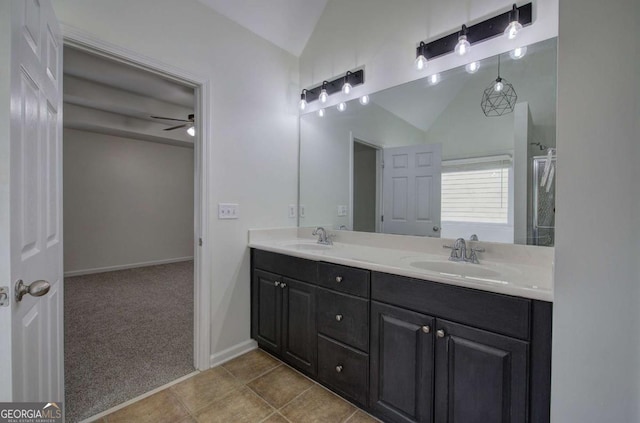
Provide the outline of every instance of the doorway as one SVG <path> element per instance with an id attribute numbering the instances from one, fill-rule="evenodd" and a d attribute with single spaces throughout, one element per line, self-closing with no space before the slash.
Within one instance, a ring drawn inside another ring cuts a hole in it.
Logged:
<path id="1" fill-rule="evenodd" d="M 349 199 L 350 205 L 350 229 L 362 232 L 379 232 L 381 224 L 382 172 L 382 149 L 376 145 L 359 139 L 351 134 L 351 146 L 350 195 Z"/>
<path id="2" fill-rule="evenodd" d="M 202 87 L 171 77 L 158 70 L 150 72 L 139 65 L 84 46 L 80 49 L 73 43 L 65 43 L 64 66 L 65 75 L 64 136 L 65 298 L 65 368 L 67 421 L 78 421 L 90 417 L 199 369 L 208 368 L 208 353 L 203 361 L 202 332 L 207 323 L 196 317 L 203 308 L 198 295 L 202 275 L 199 252 L 202 239 L 202 138 L 199 119 Z"/>

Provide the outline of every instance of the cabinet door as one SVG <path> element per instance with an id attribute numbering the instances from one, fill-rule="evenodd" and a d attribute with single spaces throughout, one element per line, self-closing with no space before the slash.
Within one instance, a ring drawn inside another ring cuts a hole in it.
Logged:
<path id="1" fill-rule="evenodd" d="M 281 351 L 281 336 L 282 298 L 281 277 L 277 275 L 254 269 L 252 293 L 252 336 L 259 344 L 263 348 L 277 354 Z"/>
<path id="2" fill-rule="evenodd" d="M 385 421 L 396 422 L 431 422 L 433 413 L 433 385 L 434 341 L 433 334 L 434 318 L 425 315 L 378 303 L 374 301 L 371 307 L 371 351 L 370 355 L 371 389 L 370 405 L 386 416 Z"/>
<path id="3" fill-rule="evenodd" d="M 312 285 L 290 279 L 284 277 L 283 282 L 283 336 L 282 355 L 284 360 L 293 366 L 311 375 L 316 375 L 317 363 L 317 340 L 316 317 L 316 287 Z"/>
<path id="4" fill-rule="evenodd" d="M 481 422 L 506 423 L 525 423 L 527 419 L 527 383 L 528 343 L 515 339 L 439 319 L 436 323 L 436 345 L 435 420 L 439 423 L 458 423 Z"/>

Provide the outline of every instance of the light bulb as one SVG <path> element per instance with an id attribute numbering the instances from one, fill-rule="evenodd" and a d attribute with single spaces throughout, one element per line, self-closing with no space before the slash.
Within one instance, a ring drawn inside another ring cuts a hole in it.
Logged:
<path id="1" fill-rule="evenodd" d="M 455 51 L 458 55 L 462 56 L 466 54 L 467 54 L 470 49 L 470 44 L 467 40 L 467 36 L 465 35 L 459 35 L 459 40 L 455 47 Z"/>
<path id="2" fill-rule="evenodd" d="M 302 112 L 303 111 L 306 109 L 307 103 L 306 99 L 301 99 L 299 103 L 299 108 Z"/>
<path id="3" fill-rule="evenodd" d="M 319 99 L 321 103 L 326 103 L 328 99 L 328 94 L 326 89 L 324 87 L 321 91 L 320 96 L 319 94 Z"/>
<path id="4" fill-rule="evenodd" d="M 342 92 L 346 95 L 350 94 L 352 87 L 350 83 L 346 82 L 345 82 L 342 87 Z"/>
<path id="5" fill-rule="evenodd" d="M 465 67 L 466 71 L 470 74 L 474 74 L 475 73 L 479 70 L 480 64 L 479 62 L 475 61 L 474 62 L 468 63 Z"/>
<path id="6" fill-rule="evenodd" d="M 428 81 L 430 85 L 436 85 L 440 80 L 440 75 L 441 74 L 437 73 L 429 76 Z"/>
<path id="7" fill-rule="evenodd" d="M 342 102 L 338 104 L 337 109 L 341 112 L 345 111 L 347 107 L 346 103 L 344 102 Z"/>
<path id="8" fill-rule="evenodd" d="M 518 33 L 523 27 L 517 20 L 513 20 L 515 21 L 510 22 L 504 32 L 505 36 L 510 40 L 515 39 Z"/>
<path id="9" fill-rule="evenodd" d="M 324 117 L 325 113 L 325 110 L 323 109 L 319 109 L 317 113 L 319 117 Z"/>
<path id="10" fill-rule="evenodd" d="M 187 134 L 193 137 L 195 136 L 196 131 L 194 126 L 190 126 L 187 130 Z"/>
<path id="11" fill-rule="evenodd" d="M 360 97 L 360 100 L 359 100 L 362 105 L 367 105 L 369 103 L 369 99 L 370 100 L 368 95 L 362 95 L 364 96 Z"/>
<path id="12" fill-rule="evenodd" d="M 514 49 L 509 53 L 511 58 L 515 60 L 522 59 L 520 58 L 524 57 L 527 51 L 527 47 L 526 46 L 524 47 L 518 47 Z"/>
<path id="13" fill-rule="evenodd" d="M 418 71 L 424 70 L 427 66 L 427 60 L 425 56 L 421 54 L 416 59 L 414 63 L 415 63 L 415 66 Z"/>
<path id="14" fill-rule="evenodd" d="M 504 85 L 500 78 L 498 78 L 494 86 L 494 91 L 499 92 L 500 92 L 504 89 Z"/>

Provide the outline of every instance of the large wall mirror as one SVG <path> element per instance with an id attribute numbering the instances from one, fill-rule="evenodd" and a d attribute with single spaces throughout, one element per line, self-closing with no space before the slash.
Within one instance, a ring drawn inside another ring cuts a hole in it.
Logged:
<path id="1" fill-rule="evenodd" d="M 550 246 L 554 244 L 556 100 L 556 38 L 527 46 L 526 51 L 509 52 L 460 68 L 371 94 L 366 105 L 358 100 L 348 102 L 343 112 L 334 107 L 327 108 L 322 116 L 314 112 L 300 117 L 300 226 L 322 226 L 337 229 L 449 238 L 470 238 L 474 235 L 482 241 Z M 491 98 L 485 97 L 487 88 L 494 90 L 498 72 L 503 79 L 502 94 L 493 92 Z"/>

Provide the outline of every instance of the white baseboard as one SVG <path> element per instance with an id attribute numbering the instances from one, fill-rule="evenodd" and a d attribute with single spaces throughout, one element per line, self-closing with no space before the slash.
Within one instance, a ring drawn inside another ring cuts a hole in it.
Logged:
<path id="1" fill-rule="evenodd" d="M 151 261 L 121 265 L 112 266 L 97 268 L 68 271 L 64 272 L 64 276 L 67 277 L 84 275 L 123 270 L 157 265 L 174 263 L 194 260 L 193 256 L 189 257 L 184 257 Z"/>
<path id="2" fill-rule="evenodd" d="M 219 352 L 211 355 L 210 362 L 210 366 L 213 367 L 220 365 L 235 358 L 239 356 L 255 349 L 258 347 L 256 341 L 251 339 L 235 345 L 231 347 Z"/>

